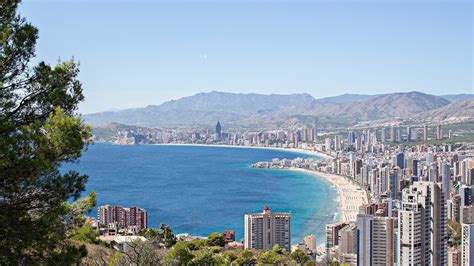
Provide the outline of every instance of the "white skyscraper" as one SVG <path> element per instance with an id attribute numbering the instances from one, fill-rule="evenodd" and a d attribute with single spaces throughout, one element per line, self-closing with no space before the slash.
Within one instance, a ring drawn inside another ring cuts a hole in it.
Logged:
<path id="1" fill-rule="evenodd" d="M 461 252 L 461 265 L 474 265 L 474 224 L 462 224 L 462 231 Z"/>
<path id="2" fill-rule="evenodd" d="M 327 151 L 331 151 L 331 139 L 329 138 L 325 138 L 325 150 Z"/>
<path id="3" fill-rule="evenodd" d="M 398 230 L 399 241 L 398 245 L 399 261 L 400 265 L 446 265 L 447 261 L 447 217 L 446 202 L 440 184 L 426 181 L 418 181 L 409 187 L 404 189 L 402 195 L 402 206 L 398 213 Z"/>
<path id="4" fill-rule="evenodd" d="M 336 151 L 340 151 L 341 149 L 341 137 L 338 135 L 337 134 L 334 138 L 334 148 Z"/>
<path id="5" fill-rule="evenodd" d="M 275 244 L 277 244 L 288 251 L 291 250 L 291 213 L 276 212 L 272 212 L 268 206 L 265 206 L 263 213 L 245 214 L 245 242 L 244 246 L 247 250 L 248 248 L 257 249 L 272 249 Z"/>

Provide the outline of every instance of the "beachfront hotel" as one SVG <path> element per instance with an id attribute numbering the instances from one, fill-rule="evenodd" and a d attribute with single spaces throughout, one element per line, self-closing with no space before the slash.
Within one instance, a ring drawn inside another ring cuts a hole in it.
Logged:
<path id="1" fill-rule="evenodd" d="M 268 206 L 265 207 L 262 213 L 245 214 L 245 242 L 244 247 L 247 249 L 272 249 L 274 245 L 278 244 L 281 248 L 285 248 L 287 251 L 291 251 L 291 213 L 281 212 L 272 212 Z"/>

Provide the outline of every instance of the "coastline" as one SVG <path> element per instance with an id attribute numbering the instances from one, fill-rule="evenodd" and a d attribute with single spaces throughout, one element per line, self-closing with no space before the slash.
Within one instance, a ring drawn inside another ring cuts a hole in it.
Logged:
<path id="1" fill-rule="evenodd" d="M 357 217 L 359 207 L 364 204 L 368 203 L 367 194 L 360 186 L 340 175 L 327 173 L 319 171 L 315 171 L 301 168 L 295 168 L 293 167 L 282 170 L 296 171 L 311 175 L 317 178 L 321 178 L 335 187 L 339 197 L 339 222 L 355 222 Z M 294 148 L 261 147 L 259 146 L 245 146 L 223 145 L 201 144 L 154 144 L 157 145 L 169 145 L 192 146 L 204 146 L 213 147 L 234 148 L 265 149 L 281 151 L 286 151 L 321 157 L 321 159 L 330 159 L 334 157 L 320 152 L 306 149 Z"/>
<path id="2" fill-rule="evenodd" d="M 318 171 L 314 171 L 300 168 L 288 168 L 288 170 L 301 172 L 317 177 L 321 178 L 335 186 L 337 191 L 339 195 L 339 222 L 355 222 L 358 214 L 359 207 L 368 202 L 367 196 L 364 190 L 359 186 L 351 181 L 340 175 L 326 173 Z"/>
<path id="3" fill-rule="evenodd" d="M 264 149 L 280 151 L 284 151 L 298 153 L 308 155 L 321 157 L 319 158 L 323 159 L 332 159 L 333 157 L 324 153 L 318 151 L 306 149 L 298 148 L 284 148 L 274 147 L 252 146 L 247 146 L 231 145 L 209 144 L 196 144 L 176 143 L 169 143 L 165 144 L 151 144 L 151 145 L 174 146 L 182 146 L 213 147 L 234 148 L 257 149 Z"/>

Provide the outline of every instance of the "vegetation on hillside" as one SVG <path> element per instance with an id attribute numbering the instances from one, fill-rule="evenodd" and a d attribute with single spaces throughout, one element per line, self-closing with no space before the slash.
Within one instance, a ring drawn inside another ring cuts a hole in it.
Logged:
<path id="1" fill-rule="evenodd" d="M 19 1 L 5 1 L 0 1 L 0 183 L 0 265 L 37 264 L 71 264 L 79 262 L 87 253 L 86 245 L 76 245 L 67 239 L 71 237 L 86 241 L 91 238 L 95 240 L 94 235 L 90 235 L 87 228 L 83 228 L 85 215 L 95 203 L 95 193 L 78 202 L 71 203 L 78 199 L 84 190 L 88 177 L 73 171 L 62 173 L 59 168 L 65 162 L 76 162 L 90 142 L 91 131 L 75 113 L 78 103 L 84 99 L 81 84 L 76 78 L 79 72 L 78 65 L 73 60 L 63 61 L 54 66 L 41 62 L 33 66 L 30 61 L 35 55 L 35 47 L 38 36 L 38 30 L 17 13 Z"/>

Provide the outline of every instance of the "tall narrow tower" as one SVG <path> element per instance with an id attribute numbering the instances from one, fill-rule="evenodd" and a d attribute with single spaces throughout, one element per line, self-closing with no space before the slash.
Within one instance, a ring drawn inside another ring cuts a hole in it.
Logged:
<path id="1" fill-rule="evenodd" d="M 220 139 L 222 135 L 222 128 L 220 122 L 218 121 L 215 128 L 215 133 L 217 138 Z"/>
<path id="2" fill-rule="evenodd" d="M 318 141 L 317 140 L 317 130 L 318 118 L 316 117 L 314 118 L 313 131 L 313 135 L 314 133 L 313 138 L 314 142 Z"/>
<path id="3" fill-rule="evenodd" d="M 399 261 L 400 265 L 447 265 L 447 253 L 448 249 L 447 244 L 447 216 L 446 201 L 440 184 L 434 182 L 424 181 L 418 181 L 409 187 L 404 189 L 402 195 L 402 206 L 398 213 L 398 230 L 399 241 L 398 245 Z"/>

